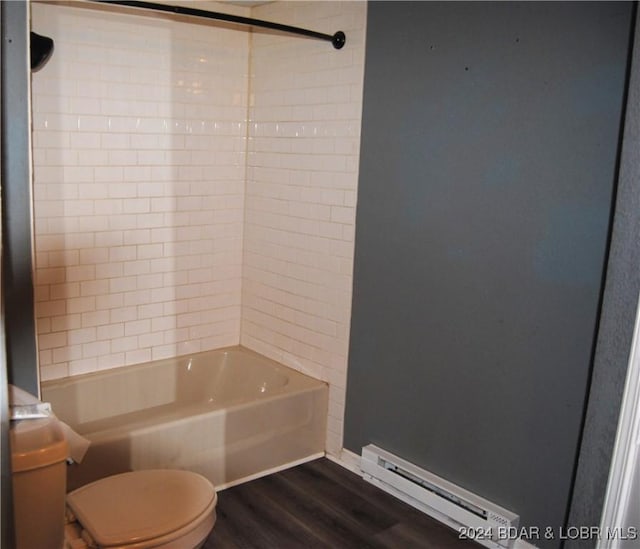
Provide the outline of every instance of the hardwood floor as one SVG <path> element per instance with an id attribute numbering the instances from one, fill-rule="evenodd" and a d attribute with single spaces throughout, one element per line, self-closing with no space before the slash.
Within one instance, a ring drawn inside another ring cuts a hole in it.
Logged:
<path id="1" fill-rule="evenodd" d="M 403 549 L 417 548 L 432 549 L 476 549 L 482 546 L 467 540 L 460 540 L 457 533 L 410 506 L 364 481 L 361 477 L 326 459 L 322 458 L 269 476 L 222 491 L 218 495 L 217 522 L 203 549 L 317 549 L 321 548 L 344 549 L 384 548 Z"/>

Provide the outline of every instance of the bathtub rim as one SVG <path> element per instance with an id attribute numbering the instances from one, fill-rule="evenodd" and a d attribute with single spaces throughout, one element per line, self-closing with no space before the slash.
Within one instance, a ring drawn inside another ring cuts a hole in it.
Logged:
<path id="1" fill-rule="evenodd" d="M 78 422 L 66 417 L 58 418 L 66 422 L 80 435 L 89 437 L 95 443 L 116 439 L 125 432 L 145 433 L 160 429 L 163 423 L 187 423 L 191 418 L 209 415 L 219 415 L 243 410 L 254 406 L 257 401 L 265 404 L 289 398 L 294 394 L 305 394 L 329 389 L 329 383 L 310 376 L 240 345 L 235 345 L 222 348 L 183 355 L 176 357 L 113 368 L 46 381 L 42 383 L 43 399 L 47 388 L 66 387 L 104 376 L 115 376 L 139 369 L 151 369 L 155 366 L 179 367 L 179 361 L 211 354 L 225 354 L 231 352 L 248 355 L 278 370 L 285 370 L 286 375 L 294 381 L 256 398 L 247 396 L 237 399 L 210 404 L 205 401 L 197 401 L 182 403 L 173 411 L 154 417 L 145 417 L 144 412 L 152 408 L 134 410 L 131 414 L 139 414 L 139 418 L 131 417 L 127 420 L 122 417 L 130 414 L 107 415 L 97 420 Z M 97 428 L 90 426 L 99 422 L 103 425 Z M 51 403 L 55 414 L 55 398 Z"/>
<path id="2" fill-rule="evenodd" d="M 80 374 L 70 375 L 52 379 L 40 381 L 40 386 L 41 392 L 49 387 L 66 385 L 92 379 L 92 378 L 110 375 L 115 375 L 124 371 L 168 363 L 177 362 L 210 354 L 237 352 L 249 355 L 256 359 L 264 361 L 268 363 L 276 369 L 280 369 L 284 368 L 288 372 L 293 372 L 294 376 L 301 376 L 301 379 L 306 379 L 310 382 L 317 382 L 327 384 L 329 382 L 314 377 L 242 345 L 238 344 L 219 348 L 180 355 L 173 357 L 164 358 L 132 364 L 111 367 Z"/>

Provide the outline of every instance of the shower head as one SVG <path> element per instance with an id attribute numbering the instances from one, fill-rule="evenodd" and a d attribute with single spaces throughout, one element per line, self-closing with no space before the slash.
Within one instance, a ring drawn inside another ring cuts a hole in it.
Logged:
<path id="1" fill-rule="evenodd" d="M 30 56 L 31 70 L 35 72 L 44 66 L 51 56 L 54 49 L 54 43 L 52 39 L 48 37 L 42 36 L 34 32 L 30 32 Z"/>

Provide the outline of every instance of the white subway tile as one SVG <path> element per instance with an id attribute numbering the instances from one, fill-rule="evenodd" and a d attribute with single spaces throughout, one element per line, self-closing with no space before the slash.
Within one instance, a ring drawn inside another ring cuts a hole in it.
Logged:
<path id="1" fill-rule="evenodd" d="M 151 297 L 151 290 L 147 288 L 139 289 L 139 290 L 124 292 L 124 305 L 128 307 L 129 306 L 137 306 L 145 304 L 150 302 Z M 138 277 L 136 277 L 136 284 L 138 280 Z"/>
<path id="2" fill-rule="evenodd" d="M 133 351 L 137 349 L 138 343 L 137 336 L 131 336 L 129 337 L 123 337 L 111 340 L 111 353 L 116 353 Z"/>
<path id="3" fill-rule="evenodd" d="M 85 312 L 81 314 L 81 324 L 83 328 L 104 325 L 108 324 L 110 320 L 110 315 L 108 310 L 98 310 L 100 311 Z"/>
<path id="4" fill-rule="evenodd" d="M 149 318 L 140 320 L 125 322 L 125 336 L 139 335 L 151 332 L 151 323 Z"/>
<path id="5" fill-rule="evenodd" d="M 119 306 L 111 309 L 110 312 L 110 322 L 115 323 L 133 321 L 137 319 L 137 306 Z M 122 295 L 123 303 L 124 305 L 124 298 Z"/>
<path id="6" fill-rule="evenodd" d="M 88 216 L 76 217 L 75 219 L 77 224 L 76 226 L 76 230 L 83 233 L 91 235 L 99 231 L 106 231 L 109 227 L 110 217 L 105 215 L 86 215 Z"/>
<path id="7" fill-rule="evenodd" d="M 102 355 L 97 357 L 97 369 L 102 370 L 120 367 L 125 365 L 125 353 L 116 353 L 112 354 Z"/>
<path id="8" fill-rule="evenodd" d="M 129 149 L 131 146 L 131 136 L 126 133 L 119 134 L 117 133 L 104 133 L 98 134 L 100 137 L 100 148 L 110 151 L 116 150 Z M 127 173 L 125 169 L 125 179 L 128 180 Z"/>
<path id="9" fill-rule="evenodd" d="M 58 363 L 67 362 L 73 360 L 77 360 L 82 358 L 82 345 L 71 345 L 52 350 L 53 352 L 52 359 L 53 363 Z"/>
<path id="10" fill-rule="evenodd" d="M 135 185 L 137 184 L 128 181 L 123 183 L 110 182 L 108 186 L 108 198 L 121 198 L 125 199 L 130 198 L 135 198 L 137 195 L 137 189 L 139 188 L 139 184 Z"/>
<path id="11" fill-rule="evenodd" d="M 67 29 L 57 40 L 57 54 L 46 72 L 34 74 L 34 140 L 37 276 L 41 289 L 36 314 L 42 326 L 68 335 L 68 346 L 55 347 L 61 353 L 42 356 L 42 378 L 85 372 L 242 342 L 303 371 L 331 379 L 329 451 L 340 451 L 342 402 L 349 317 L 361 102 L 365 4 L 304 2 L 291 11 L 284 3 L 277 2 L 254 8 L 256 15 L 295 13 L 296 23 L 310 27 L 327 20 L 349 30 L 350 48 L 337 56 L 310 43 L 266 35 L 253 37 L 249 141 L 246 134 L 248 40 L 237 33 L 228 33 L 243 46 L 227 44 L 220 34 L 195 26 L 172 22 L 172 42 L 149 37 L 147 27 L 134 34 L 123 30 L 123 21 L 108 14 L 100 18 L 100 32 L 88 32 L 83 15 L 69 8 L 36 4 L 32 10 L 48 24 Z M 190 64 L 186 50 L 216 61 L 217 71 Z M 70 255 L 43 255 L 69 251 Z M 77 356 L 83 344 L 86 356 Z"/>
<path id="12" fill-rule="evenodd" d="M 92 357 L 96 357 L 108 355 L 110 352 L 110 343 L 107 341 L 95 341 L 97 342 L 86 343 L 82 345 L 82 358 L 86 359 Z"/>
<path id="13" fill-rule="evenodd" d="M 141 244 L 151 244 L 151 233 L 149 229 L 136 229 L 134 230 L 126 231 L 123 236 L 123 243 L 127 246 Z"/>
<path id="14" fill-rule="evenodd" d="M 169 345 L 154 346 L 152 349 L 152 360 L 159 360 L 167 358 L 172 358 L 178 356 L 177 351 L 177 344 L 167 344 Z"/>
<path id="15" fill-rule="evenodd" d="M 65 274 L 65 280 L 68 282 L 77 282 L 82 281 L 95 280 L 96 276 L 95 265 L 77 265 L 75 266 L 68 266 L 64 268 Z"/>
<path id="16" fill-rule="evenodd" d="M 75 345 L 82 345 L 80 344 L 91 342 L 96 340 L 96 327 L 88 327 L 86 328 L 69 330 L 67 334 L 68 340 L 68 344 L 72 346 Z"/>
<path id="17" fill-rule="evenodd" d="M 93 372 L 97 370 L 97 360 L 95 356 L 90 358 L 84 358 L 79 360 L 75 360 L 69 361 L 68 366 L 69 375 L 74 376 Z"/>
<path id="18" fill-rule="evenodd" d="M 54 332 L 56 333 L 40 334 L 38 338 L 39 347 L 42 350 L 50 349 L 67 346 L 67 332 Z"/>
<path id="19" fill-rule="evenodd" d="M 124 323 L 117 323 L 115 324 L 110 324 L 102 325 L 97 327 L 97 335 L 96 333 L 97 340 L 111 340 L 120 338 L 124 337 Z"/>
<path id="20" fill-rule="evenodd" d="M 163 333 L 144 333 L 138 336 L 138 348 L 151 348 L 160 346 L 164 344 Z"/>
<path id="21" fill-rule="evenodd" d="M 92 296 L 103 295 L 108 294 L 109 290 L 109 284 L 107 280 L 103 279 L 95 280 L 85 281 L 79 282 L 80 291 L 79 296 Z"/>
<path id="22" fill-rule="evenodd" d="M 68 331 L 77 329 L 81 328 L 81 314 L 70 314 L 68 315 L 64 314 L 59 316 L 51 316 L 51 332 L 64 331 Z"/>
<path id="23" fill-rule="evenodd" d="M 110 279 L 120 277 L 122 278 L 124 270 L 122 262 L 113 262 L 100 264 L 96 266 L 96 279 Z"/>
<path id="24" fill-rule="evenodd" d="M 95 301 L 95 297 L 90 296 L 88 297 L 83 297 L 71 298 L 67 299 L 67 312 L 71 314 L 77 313 L 94 312 L 96 309 Z"/>

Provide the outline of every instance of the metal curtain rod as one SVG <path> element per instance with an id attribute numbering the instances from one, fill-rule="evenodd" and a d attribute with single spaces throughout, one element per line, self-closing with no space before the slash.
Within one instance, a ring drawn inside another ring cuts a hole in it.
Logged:
<path id="1" fill-rule="evenodd" d="M 191 8 L 187 7 L 165 5 L 150 2 L 131 0 L 90 0 L 101 3 L 152 10 L 181 15 L 191 16 L 224 21 L 239 24 L 265 28 L 309 37 L 323 40 L 331 42 L 335 49 L 340 49 L 344 46 L 346 39 L 344 32 L 339 31 L 332 35 L 322 33 L 310 30 L 283 24 L 240 16 Z"/>

